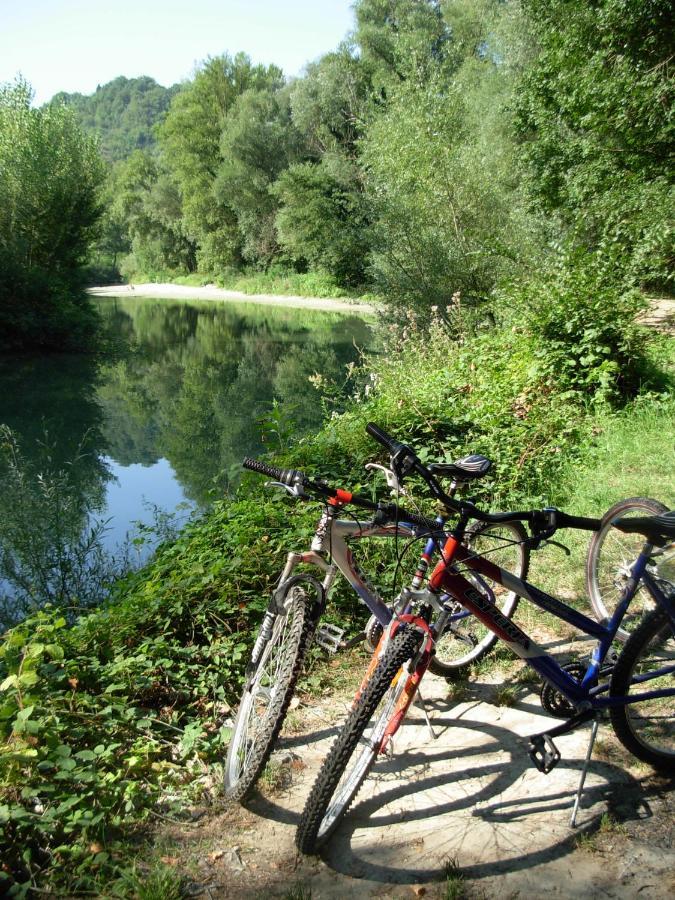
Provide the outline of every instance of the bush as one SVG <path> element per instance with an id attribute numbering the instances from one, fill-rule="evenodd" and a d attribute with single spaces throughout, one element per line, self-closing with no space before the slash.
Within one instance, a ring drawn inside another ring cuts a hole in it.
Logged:
<path id="1" fill-rule="evenodd" d="M 558 392 L 577 391 L 596 404 L 636 395 L 644 373 L 644 347 L 647 331 L 635 324 L 635 315 L 646 303 L 639 291 L 619 286 L 598 263 L 597 256 L 563 258 L 558 266 L 542 277 L 531 279 L 501 293 L 499 304 L 512 323 L 517 321 L 514 311 L 521 318 L 530 337 L 536 370 L 549 389 Z"/>

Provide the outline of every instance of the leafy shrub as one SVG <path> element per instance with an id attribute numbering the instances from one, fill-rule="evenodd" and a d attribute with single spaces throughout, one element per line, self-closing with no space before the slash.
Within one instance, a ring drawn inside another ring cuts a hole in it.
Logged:
<path id="1" fill-rule="evenodd" d="M 578 391 L 594 402 L 603 402 L 634 394 L 638 389 L 643 372 L 645 330 L 635 324 L 635 316 L 645 302 L 639 292 L 619 286 L 604 269 L 597 265 L 597 256 L 575 258 L 566 257 L 551 271 L 542 277 L 530 280 L 501 294 L 502 308 L 507 304 L 511 311 L 516 310 L 523 317 L 531 342 L 537 372 L 549 388 L 557 392 Z"/>

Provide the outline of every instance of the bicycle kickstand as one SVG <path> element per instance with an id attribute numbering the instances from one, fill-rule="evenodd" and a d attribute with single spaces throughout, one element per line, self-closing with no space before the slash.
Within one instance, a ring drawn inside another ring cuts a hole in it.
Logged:
<path id="1" fill-rule="evenodd" d="M 570 828 L 576 828 L 576 818 L 578 811 L 586 777 L 590 761 L 599 726 L 599 721 L 597 715 L 593 720 L 586 757 L 581 772 L 578 788 L 570 821 Z"/>
<path id="2" fill-rule="evenodd" d="M 415 701 L 422 711 L 432 740 L 436 740 L 437 736 L 433 728 L 429 717 L 427 711 L 426 705 L 420 690 L 418 686 Z"/>

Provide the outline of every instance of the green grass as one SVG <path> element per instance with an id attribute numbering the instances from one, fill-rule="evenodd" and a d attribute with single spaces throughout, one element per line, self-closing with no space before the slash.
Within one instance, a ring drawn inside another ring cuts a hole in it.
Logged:
<path id="1" fill-rule="evenodd" d="M 561 495 L 555 502 L 572 514 L 601 517 L 607 509 L 619 500 L 635 496 L 652 497 L 675 509 L 675 483 L 673 479 L 675 456 L 673 437 L 675 430 L 675 400 L 646 397 L 617 412 L 597 413 L 592 426 L 592 438 L 580 464 L 567 468 L 561 480 Z M 553 545 L 532 554 L 530 580 L 546 590 L 550 590 L 567 600 L 577 598 L 583 610 L 586 600 L 584 566 L 591 534 L 570 529 L 557 533 L 556 539 L 571 551 L 570 557 Z"/>
<path id="2" fill-rule="evenodd" d="M 466 886 L 463 874 L 456 859 L 453 858 L 446 861 L 444 868 L 444 872 L 446 880 L 443 896 L 443 900 L 462 900 L 467 897 L 466 890 Z"/>

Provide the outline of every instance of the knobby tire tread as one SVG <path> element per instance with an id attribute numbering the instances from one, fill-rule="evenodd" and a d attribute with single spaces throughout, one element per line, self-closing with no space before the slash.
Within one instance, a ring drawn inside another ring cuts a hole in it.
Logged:
<path id="1" fill-rule="evenodd" d="M 324 761 L 304 807 L 296 836 L 296 844 L 301 853 L 310 854 L 328 839 L 348 810 L 377 758 L 374 753 L 350 801 L 341 812 L 329 832 L 318 841 L 317 837 L 322 822 L 342 775 L 374 713 L 400 668 L 416 653 L 420 644 L 420 633 L 406 629 L 400 632 L 393 638 L 390 646 L 377 666 L 363 693 L 353 708 Z"/>
<path id="2" fill-rule="evenodd" d="M 659 608 L 647 614 L 636 629 L 632 632 L 621 653 L 613 671 L 610 687 L 610 696 L 627 696 L 630 691 L 630 684 L 633 668 L 643 650 L 663 627 L 673 627 L 664 609 Z M 610 718 L 613 729 L 618 739 L 630 753 L 651 765 L 660 772 L 669 773 L 675 772 L 675 757 L 644 746 L 635 736 L 630 726 L 626 706 L 610 708 Z M 672 702 L 675 703 L 675 694 Z"/>
<path id="3" fill-rule="evenodd" d="M 259 747 L 255 752 L 248 768 L 231 788 L 226 786 L 226 799 L 242 803 L 249 797 L 268 761 L 280 732 L 311 642 L 315 631 L 316 623 L 310 615 L 307 599 L 299 596 L 293 603 L 287 615 L 294 614 L 290 645 L 295 644 L 295 651 L 285 684 L 281 681 L 282 686 L 269 709 L 266 726 L 260 733 Z M 233 737 L 236 732 L 238 713 L 233 727 Z"/>

